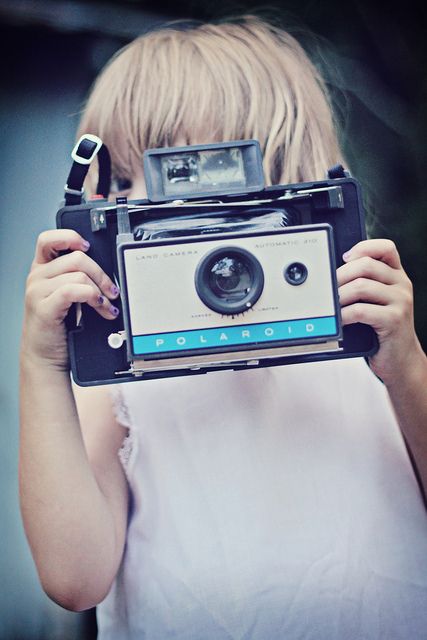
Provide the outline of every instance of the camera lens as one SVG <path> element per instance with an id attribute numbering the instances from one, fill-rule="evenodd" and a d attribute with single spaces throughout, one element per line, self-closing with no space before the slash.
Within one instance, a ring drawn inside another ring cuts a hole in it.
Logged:
<path id="1" fill-rule="evenodd" d="M 292 285 L 295 286 L 302 284 L 307 278 L 308 272 L 307 267 L 303 264 L 299 262 L 294 262 L 287 266 L 284 271 L 284 276 L 287 282 Z"/>
<path id="2" fill-rule="evenodd" d="M 219 313 L 230 315 L 240 313 L 251 308 L 259 298 L 262 292 L 264 284 L 264 277 L 262 268 L 258 260 L 250 252 L 238 247 L 223 247 L 209 252 L 198 265 L 195 276 L 195 284 L 198 295 L 206 306 Z"/>
<path id="3" fill-rule="evenodd" d="M 209 283 L 211 290 L 215 292 L 218 297 L 231 297 L 240 298 L 247 294 L 251 285 L 251 276 L 247 265 L 242 260 L 235 257 L 224 256 L 218 259 L 213 265 L 210 270 L 209 279 Z"/>

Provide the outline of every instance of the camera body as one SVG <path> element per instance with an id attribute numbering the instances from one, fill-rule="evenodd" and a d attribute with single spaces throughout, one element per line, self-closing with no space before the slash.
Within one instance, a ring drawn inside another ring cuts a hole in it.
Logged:
<path id="1" fill-rule="evenodd" d="M 257 141 L 238 141 L 229 143 L 149 150 L 143 156 L 148 199 L 135 201 L 118 198 L 115 203 L 100 199 L 59 209 L 56 226 L 75 229 L 92 244 L 88 253 L 119 286 L 121 313 L 115 321 L 104 320 L 91 307 L 75 305 L 67 320 L 71 367 L 74 380 L 82 386 L 181 375 L 193 375 L 215 370 L 270 366 L 373 354 L 378 347 L 374 329 L 360 323 L 342 328 L 335 270 L 342 262 L 341 255 L 366 236 L 360 186 L 340 168 L 337 176 L 320 181 L 264 188 L 261 155 Z"/>

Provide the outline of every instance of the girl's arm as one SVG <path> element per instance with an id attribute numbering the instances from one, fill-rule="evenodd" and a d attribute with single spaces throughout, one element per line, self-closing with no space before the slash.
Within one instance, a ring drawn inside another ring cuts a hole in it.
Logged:
<path id="1" fill-rule="evenodd" d="M 19 468 L 21 509 L 26 532 L 43 588 L 51 598 L 66 608 L 80 610 L 92 607 L 105 597 L 117 571 L 124 548 L 127 513 L 127 484 L 116 454 L 122 440 L 122 429 L 115 423 L 105 388 L 79 392 L 81 425 L 72 389 L 67 362 L 66 335 L 63 320 L 72 302 L 87 302 L 106 318 L 116 317 L 109 300 L 117 296 L 113 283 L 85 253 L 87 246 L 76 232 L 61 230 L 42 233 L 37 244 L 36 254 L 27 283 L 26 304 L 21 351 L 21 371 L 20 384 L 21 408 L 20 464 Z M 58 252 L 68 249 L 72 252 L 59 258 Z"/>
<path id="2" fill-rule="evenodd" d="M 427 496 L 427 356 L 423 351 L 414 329 L 412 284 L 403 269 L 395 244 L 388 240 L 379 239 L 363 241 L 354 246 L 344 257 L 346 263 L 337 271 L 343 324 L 359 322 L 371 325 L 377 333 L 380 349 L 370 360 L 371 368 L 387 387 L 400 427 L 414 459 L 424 491 Z"/>

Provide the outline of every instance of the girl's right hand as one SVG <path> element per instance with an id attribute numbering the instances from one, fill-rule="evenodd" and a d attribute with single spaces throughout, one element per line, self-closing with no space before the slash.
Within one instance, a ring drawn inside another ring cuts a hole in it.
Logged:
<path id="1" fill-rule="evenodd" d="M 69 369 L 66 332 L 64 320 L 72 303 L 87 303 L 105 319 L 115 319 L 120 311 L 110 302 L 119 296 L 119 291 L 112 281 L 103 271 L 96 262 L 86 254 L 90 244 L 73 230 L 61 229 L 42 232 L 38 238 L 35 255 L 27 281 L 25 300 L 25 309 L 21 357 L 35 360 L 39 364 L 53 365 L 62 369 Z M 66 250 L 70 253 L 58 255 Z"/>

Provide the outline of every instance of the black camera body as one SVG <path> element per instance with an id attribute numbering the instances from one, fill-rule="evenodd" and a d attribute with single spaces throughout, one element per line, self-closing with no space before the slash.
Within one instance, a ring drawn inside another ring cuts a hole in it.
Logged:
<path id="1" fill-rule="evenodd" d="M 340 358 L 372 355 L 379 346 L 374 329 L 361 323 L 342 327 L 335 269 L 342 264 L 342 254 L 366 236 L 360 185 L 339 167 L 330 171 L 327 180 L 264 188 L 261 155 L 257 141 L 238 141 L 229 143 L 149 150 L 143 156 L 148 199 L 133 201 L 100 199 L 62 207 L 57 214 L 57 227 L 74 229 L 90 242 L 89 254 L 120 287 L 120 314 L 116 320 L 107 321 L 87 305 L 74 305 L 67 322 L 71 368 L 75 382 L 83 386 L 182 375 L 194 375 L 222 369 L 243 369 Z"/>

